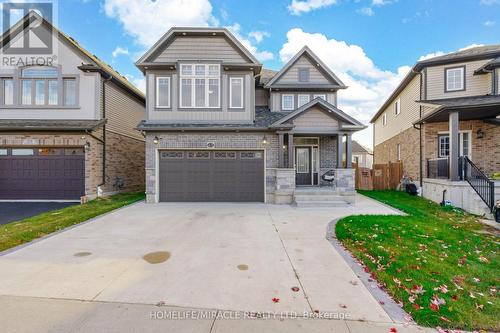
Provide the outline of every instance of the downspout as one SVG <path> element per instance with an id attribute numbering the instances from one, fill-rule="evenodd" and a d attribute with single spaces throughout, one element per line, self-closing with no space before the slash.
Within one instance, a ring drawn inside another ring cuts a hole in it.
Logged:
<path id="1" fill-rule="evenodd" d="M 105 185 L 106 181 L 106 123 L 104 123 L 103 126 L 103 130 L 102 141 L 103 145 L 102 160 L 102 181 L 98 186 L 98 188 L 102 186 Z M 102 79 L 102 85 L 102 118 L 106 120 L 106 92 L 105 88 L 106 82 L 110 81 L 112 78 L 111 74 L 106 77 Z M 98 189 L 98 193 L 99 193 L 99 189 Z"/>

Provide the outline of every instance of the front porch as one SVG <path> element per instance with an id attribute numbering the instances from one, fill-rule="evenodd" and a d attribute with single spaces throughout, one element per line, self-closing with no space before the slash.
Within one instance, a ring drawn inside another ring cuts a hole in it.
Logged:
<path id="1" fill-rule="evenodd" d="M 426 104 L 438 104 L 439 106 L 418 121 L 423 134 L 423 196 L 439 203 L 444 201 L 478 215 L 490 214 L 496 201 L 500 196 L 500 189 L 492 179 L 493 175 L 500 171 L 500 121 L 500 96 L 459 98 L 432 102 L 422 102 Z"/>

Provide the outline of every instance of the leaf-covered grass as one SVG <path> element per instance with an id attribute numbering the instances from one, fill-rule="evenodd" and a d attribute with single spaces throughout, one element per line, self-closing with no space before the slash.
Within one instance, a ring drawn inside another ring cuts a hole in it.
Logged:
<path id="1" fill-rule="evenodd" d="M 402 303 L 404 310 L 411 314 L 417 323 L 424 326 L 453 328 L 471 330 L 480 329 L 500 331 L 500 301 L 498 297 L 498 287 L 500 278 L 499 245 L 500 240 L 497 232 L 478 222 L 476 217 L 457 209 L 442 207 L 430 201 L 401 192 L 389 191 L 359 191 L 364 195 L 380 201 L 405 212 L 408 216 L 371 216 L 363 215 L 346 217 L 338 222 L 336 228 L 336 236 L 350 252 L 366 265 L 366 269 L 389 293 L 398 302 Z"/>
<path id="2" fill-rule="evenodd" d="M 0 226 L 0 251 L 22 244 L 51 233 L 82 222 L 97 216 L 108 212 L 144 199 L 144 193 L 125 193 L 97 199 L 81 205 L 70 206 L 65 208 L 44 213 L 19 221 L 13 222 Z"/>

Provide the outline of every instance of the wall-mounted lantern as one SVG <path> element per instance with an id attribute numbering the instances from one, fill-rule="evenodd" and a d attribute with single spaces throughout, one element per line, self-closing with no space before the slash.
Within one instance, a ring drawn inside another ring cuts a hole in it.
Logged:
<path id="1" fill-rule="evenodd" d="M 476 133 L 477 135 L 477 139 L 483 139 L 485 135 L 484 131 L 482 129 L 478 129 Z"/>
<path id="2" fill-rule="evenodd" d="M 155 136 L 153 140 L 153 143 L 156 145 L 158 145 L 160 140 L 158 137 L 159 136 Z"/>

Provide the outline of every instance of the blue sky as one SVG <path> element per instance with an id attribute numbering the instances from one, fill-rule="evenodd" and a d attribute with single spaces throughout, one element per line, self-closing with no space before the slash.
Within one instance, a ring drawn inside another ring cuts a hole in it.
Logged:
<path id="1" fill-rule="evenodd" d="M 257 56 L 267 68 L 277 69 L 306 43 L 341 77 L 350 88 L 339 93 L 339 107 L 366 123 L 415 62 L 422 56 L 436 55 L 457 50 L 475 44 L 500 44 L 500 0 L 266 0 L 100 0 L 60 0 L 59 5 L 58 26 L 81 43 L 84 47 L 109 63 L 139 86 L 143 85 L 142 75 L 132 63 L 172 25 L 195 26 L 216 25 L 229 27 Z M 366 145 L 371 145 L 371 130 L 366 130 L 357 138 Z"/>

